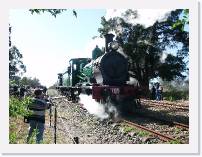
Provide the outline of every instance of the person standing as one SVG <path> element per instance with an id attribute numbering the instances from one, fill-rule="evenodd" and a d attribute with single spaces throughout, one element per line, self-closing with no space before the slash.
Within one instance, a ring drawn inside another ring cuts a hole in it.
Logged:
<path id="1" fill-rule="evenodd" d="M 157 81 L 156 86 L 156 100 L 159 101 L 160 99 L 160 90 L 159 89 L 160 85 Z"/>
<path id="2" fill-rule="evenodd" d="M 160 96 L 160 100 L 163 100 L 163 88 L 160 84 L 159 90 Z"/>
<path id="3" fill-rule="evenodd" d="M 50 108 L 50 104 L 44 100 L 43 99 L 43 91 L 39 89 L 36 89 L 34 92 L 35 98 L 34 96 L 33 100 L 31 104 L 29 104 L 28 109 L 32 111 L 31 115 L 29 115 L 28 119 L 29 125 L 30 123 L 29 131 L 27 139 L 27 143 L 29 143 L 31 137 L 35 130 L 36 132 L 36 143 L 38 144 L 43 142 L 43 135 L 45 127 L 45 110 Z"/>
<path id="4" fill-rule="evenodd" d="M 163 87 L 158 83 L 156 87 L 156 100 L 159 101 L 163 100 Z"/>
<path id="5" fill-rule="evenodd" d="M 153 84 L 151 91 L 151 100 L 155 100 L 156 94 L 156 89 Z"/>

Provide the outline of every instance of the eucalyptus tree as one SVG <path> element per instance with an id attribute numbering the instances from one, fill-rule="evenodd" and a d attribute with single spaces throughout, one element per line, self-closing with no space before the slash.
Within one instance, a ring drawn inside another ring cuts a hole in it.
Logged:
<path id="1" fill-rule="evenodd" d="M 38 14 L 46 12 L 50 13 L 50 14 L 56 18 L 57 15 L 62 13 L 63 12 L 68 10 L 66 9 L 30 9 L 28 10 L 32 13 L 30 14 L 37 13 Z M 77 12 L 74 10 L 72 10 L 74 16 L 77 17 Z"/>
<path id="2" fill-rule="evenodd" d="M 11 38 L 11 29 L 12 31 L 10 24 L 9 26 L 9 78 L 11 81 L 14 80 L 19 81 L 21 75 L 25 72 L 26 72 L 26 66 L 24 65 L 22 60 L 23 56 L 16 46 L 12 45 Z"/>
<path id="3" fill-rule="evenodd" d="M 130 71 L 130 75 L 136 78 L 139 82 L 142 87 L 146 87 L 145 88 L 147 92 L 149 88 L 149 80 L 158 77 L 160 77 L 165 80 L 172 80 L 177 77 L 184 77 L 183 73 L 186 69 L 186 64 L 183 60 L 188 53 L 188 48 L 189 44 L 187 38 L 188 40 L 188 32 L 184 31 L 184 27 L 182 30 L 182 25 L 176 23 L 180 20 L 180 16 L 183 10 L 176 10 L 171 12 L 165 21 L 161 22 L 156 21 L 153 25 L 147 28 L 140 24 L 130 23 L 131 19 L 136 19 L 138 16 L 137 11 L 129 10 L 121 17 L 116 17 L 106 20 L 103 16 L 101 19 L 101 26 L 98 30 L 101 36 L 112 31 L 116 34 L 116 40 L 118 40 L 125 54 L 127 54 L 130 65 L 129 69 Z M 165 55 L 164 51 L 165 51 L 167 47 L 178 47 L 178 51 L 176 55 L 171 53 Z M 179 47 L 178 43 L 182 43 L 181 50 Z"/>

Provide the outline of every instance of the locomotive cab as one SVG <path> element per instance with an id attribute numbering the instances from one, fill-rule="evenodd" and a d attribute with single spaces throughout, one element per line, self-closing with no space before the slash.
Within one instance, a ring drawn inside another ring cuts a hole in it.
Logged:
<path id="1" fill-rule="evenodd" d="M 71 59 L 69 62 L 68 73 L 71 81 L 70 82 L 70 86 L 74 86 L 79 83 L 84 82 L 86 81 L 85 77 L 83 73 L 83 69 L 85 65 L 89 63 L 92 60 L 89 58 L 74 58 L 76 59 Z"/>

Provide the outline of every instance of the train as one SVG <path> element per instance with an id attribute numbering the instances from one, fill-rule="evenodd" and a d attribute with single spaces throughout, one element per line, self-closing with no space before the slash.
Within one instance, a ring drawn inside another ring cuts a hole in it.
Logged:
<path id="1" fill-rule="evenodd" d="M 58 74 L 57 89 L 61 94 L 67 96 L 68 99 L 74 102 L 78 102 L 80 93 L 86 94 L 92 97 L 96 101 L 102 104 L 112 103 L 120 110 L 135 108 L 141 105 L 140 102 L 141 88 L 140 88 L 137 80 L 130 75 L 129 70 L 129 64 L 128 59 L 126 55 L 118 51 L 119 47 L 119 43 L 115 40 L 113 34 L 105 34 L 105 46 L 104 50 L 99 49 L 98 46 L 92 51 L 92 58 L 74 58 L 70 59 L 69 64 L 66 71 Z M 130 82 L 131 78 L 136 81 L 133 83 Z"/>

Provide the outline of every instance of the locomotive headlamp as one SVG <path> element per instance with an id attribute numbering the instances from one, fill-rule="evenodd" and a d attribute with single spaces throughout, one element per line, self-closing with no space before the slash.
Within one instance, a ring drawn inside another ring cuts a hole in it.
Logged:
<path id="1" fill-rule="evenodd" d="M 118 42 L 114 41 L 110 43 L 110 48 L 114 50 L 116 50 L 120 47 L 119 46 Z"/>

